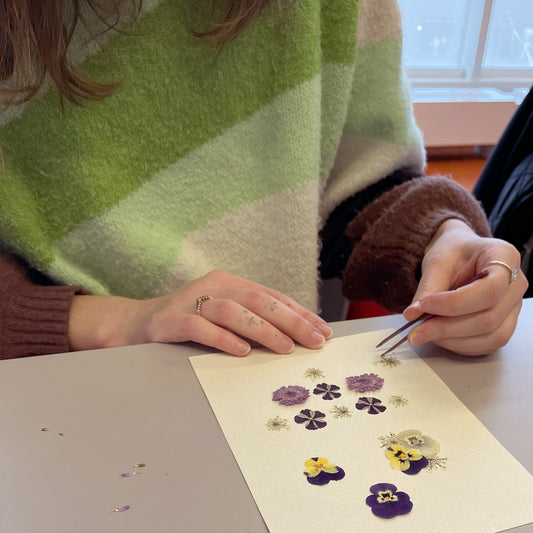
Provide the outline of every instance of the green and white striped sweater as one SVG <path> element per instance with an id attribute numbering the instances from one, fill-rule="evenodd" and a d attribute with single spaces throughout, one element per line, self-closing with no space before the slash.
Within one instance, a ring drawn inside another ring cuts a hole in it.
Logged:
<path id="1" fill-rule="evenodd" d="M 1 117 L 0 142 L 3 159 L 0 182 L 0 251 L 16 254 L 61 284 L 83 285 L 88 292 L 144 298 L 164 293 L 213 269 L 225 270 L 280 290 L 312 309 L 317 309 L 318 232 L 332 210 L 347 197 L 400 168 L 421 172 L 424 156 L 419 133 L 414 122 L 401 63 L 401 27 L 398 8 L 394 0 L 298 0 L 280 24 L 275 10 L 268 10 L 218 55 L 212 46 L 190 34 L 208 16 L 209 0 L 163 0 L 148 2 L 132 33 L 112 33 L 89 40 L 87 28 L 79 27 L 71 54 L 98 81 L 122 81 L 122 86 L 111 98 L 79 107 L 67 103 L 62 115 L 55 90 L 51 87 L 24 108 L 11 109 Z"/>

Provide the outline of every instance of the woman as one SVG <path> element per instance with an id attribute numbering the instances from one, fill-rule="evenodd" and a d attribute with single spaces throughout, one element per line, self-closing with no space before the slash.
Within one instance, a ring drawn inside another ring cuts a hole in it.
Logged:
<path id="1" fill-rule="evenodd" d="M 505 242 L 491 239 L 483 211 L 467 192 L 449 180 L 423 177 L 424 157 L 420 136 L 412 116 L 401 60 L 401 24 L 395 1 L 299 0 L 289 6 L 266 0 L 199 1 L 153 0 L 140 5 L 110 0 L 102 7 L 91 1 L 29 0 L 21 5 L 1 5 L 3 94 L 11 104 L 3 116 L 0 140 L 4 167 L 0 183 L 2 306 L 0 339 L 2 357 L 10 357 L 149 342 L 196 341 L 234 355 L 247 355 L 251 339 L 279 353 L 291 352 L 295 341 L 310 348 L 321 347 L 332 331 L 317 314 L 319 276 L 342 275 L 347 298 L 372 298 L 412 319 L 424 311 L 442 316 L 415 328 L 409 336 L 413 344 L 431 341 L 463 354 L 487 353 L 506 343 L 514 329 L 527 283 L 522 275 L 510 285 L 506 266 L 490 266 L 490 276 L 458 291 L 451 291 L 491 261 L 502 261 L 512 269 L 519 265 L 518 252 Z"/>

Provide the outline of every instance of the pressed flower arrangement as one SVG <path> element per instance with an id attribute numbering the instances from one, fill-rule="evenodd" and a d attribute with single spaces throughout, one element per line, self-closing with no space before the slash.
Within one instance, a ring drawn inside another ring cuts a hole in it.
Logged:
<path id="1" fill-rule="evenodd" d="M 433 438 L 416 429 L 408 429 L 397 433 L 392 433 L 378 438 L 385 450 L 385 456 L 392 470 L 411 476 L 419 474 L 424 469 L 430 471 L 439 468 L 445 469 L 447 459 L 437 456 L 441 445 Z M 370 487 L 370 495 L 364 500 L 376 517 L 388 520 L 411 512 L 413 504 L 408 493 L 399 490 L 393 483 L 376 483 Z M 312 389 L 312 396 L 308 388 L 298 385 L 289 385 L 280 387 L 272 393 L 272 400 L 283 406 L 296 406 L 312 400 L 317 401 L 323 400 L 331 402 L 341 397 L 343 393 L 340 386 L 320 381 Z M 317 456 L 306 460 L 304 464 L 304 474 L 308 483 L 317 486 L 324 486 L 344 478 L 346 474 L 345 470 L 324 457 Z M 374 372 L 345 377 L 347 391 L 372 392 L 382 390 L 385 379 Z M 294 422 L 308 430 L 314 431 L 327 428 L 326 414 L 320 410 L 309 408 L 303 408 L 293 418 Z M 373 396 L 360 396 L 355 403 L 356 411 L 377 415 L 385 412 L 387 408 L 380 399 Z M 279 432 L 290 428 L 288 419 L 275 416 L 268 420 L 266 425 L 268 430 Z M 352 412 L 344 405 L 332 405 L 331 414 L 334 419 L 351 418 Z M 402 395 L 389 395 L 389 406 L 400 407 L 408 405 L 407 399 Z M 325 377 L 324 373 L 316 368 L 310 368 L 304 374 L 305 378 L 319 381 Z"/>

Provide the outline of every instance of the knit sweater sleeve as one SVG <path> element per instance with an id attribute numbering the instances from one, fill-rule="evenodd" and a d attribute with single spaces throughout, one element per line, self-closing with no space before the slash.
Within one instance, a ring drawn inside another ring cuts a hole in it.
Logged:
<path id="1" fill-rule="evenodd" d="M 427 245 L 440 225 L 448 219 L 458 219 L 466 223 L 479 235 L 485 237 L 490 236 L 490 230 L 482 207 L 466 189 L 447 178 L 433 177 L 421 177 L 398 185 L 365 207 L 347 226 L 346 233 L 353 245 L 343 276 L 343 293 L 350 300 L 375 300 L 392 312 L 401 312 L 411 301 L 418 283 L 417 274 Z"/>
<path id="2" fill-rule="evenodd" d="M 65 352 L 69 351 L 68 336 L 68 322 L 70 307 L 74 295 L 85 292 L 80 287 L 45 285 L 39 284 L 33 279 L 30 271 L 13 257 L 5 254 L 0 254 L 0 359 Z"/>

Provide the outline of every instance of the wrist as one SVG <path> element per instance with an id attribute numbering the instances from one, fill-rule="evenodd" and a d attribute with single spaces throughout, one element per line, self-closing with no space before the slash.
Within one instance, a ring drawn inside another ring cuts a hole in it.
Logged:
<path id="1" fill-rule="evenodd" d="M 446 220 L 440 225 L 427 245 L 425 249 L 424 256 L 428 253 L 437 241 L 444 236 L 450 236 L 455 235 L 456 238 L 461 234 L 467 233 L 469 237 L 473 236 L 477 236 L 470 226 L 460 219 L 451 218 Z"/>
<path id="2" fill-rule="evenodd" d="M 142 302 L 137 300 L 127 298 L 111 296 L 93 296 L 82 295 L 74 297 L 70 311 L 68 331 L 70 350 L 75 351 L 113 347 L 143 343 L 142 332 L 135 325 Z"/>

